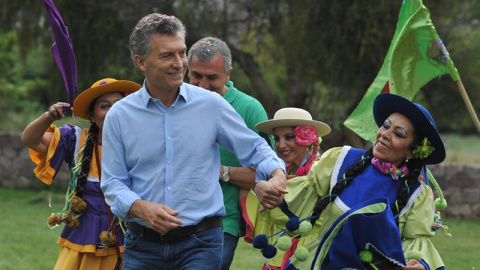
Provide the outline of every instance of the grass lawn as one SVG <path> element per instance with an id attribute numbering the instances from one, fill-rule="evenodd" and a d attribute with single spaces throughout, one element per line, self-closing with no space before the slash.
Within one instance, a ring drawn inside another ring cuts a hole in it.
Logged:
<path id="1" fill-rule="evenodd" d="M 45 191 L 17 190 L 10 190 L 0 189 L 0 199 L 1 197 L 0 211 L 4 213 L 5 218 L 0 227 L 0 269 L 6 270 L 49 269 L 53 269 L 59 249 L 59 247 L 56 242 L 61 231 L 61 228 L 49 229 L 46 221 L 52 210 L 48 205 L 48 199 L 49 193 Z M 62 205 L 58 204 L 58 208 L 62 209 Z"/>
<path id="2" fill-rule="evenodd" d="M 48 206 L 48 197 L 52 194 L 52 206 L 60 210 L 63 205 L 63 193 L 51 191 L 13 190 L 0 189 L 0 196 L 1 200 L 0 211 L 4 213 L 5 218 L 0 227 L 0 269 L 11 270 L 35 269 L 39 270 L 53 269 L 59 249 L 56 242 L 62 228 L 49 229 L 45 221 L 50 213 L 56 211 Z M 476 255 L 480 249 L 480 243 L 477 238 L 480 233 L 480 221 L 464 221 L 447 219 L 443 222 L 450 227 L 449 231 L 453 236 L 438 235 L 434 239 L 434 243 L 441 254 L 448 269 L 480 269 L 480 256 Z M 241 240 L 240 241 L 231 270 L 256 269 L 261 269 L 263 258 L 259 250 L 254 249 L 248 244 Z"/>
<path id="3" fill-rule="evenodd" d="M 471 164 L 475 164 L 480 165 L 480 137 L 478 134 L 470 135 L 465 136 L 452 134 L 441 134 L 443 142 L 444 142 L 447 154 L 446 158 L 444 162 L 453 163 Z"/>

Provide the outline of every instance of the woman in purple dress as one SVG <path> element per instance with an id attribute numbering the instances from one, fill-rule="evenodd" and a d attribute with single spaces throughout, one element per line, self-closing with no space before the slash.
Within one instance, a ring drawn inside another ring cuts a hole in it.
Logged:
<path id="1" fill-rule="evenodd" d="M 100 186 L 102 129 L 105 116 L 113 104 L 127 95 L 138 90 L 140 85 L 129 81 L 106 78 L 95 82 L 91 87 L 78 95 L 73 104 L 73 115 L 90 120 L 91 124 L 89 129 L 82 128 L 68 124 L 58 128 L 52 123 L 65 117 L 65 108 L 69 108 L 71 104 L 60 102 L 52 105 L 48 110 L 26 127 L 22 134 L 21 141 L 30 148 L 30 157 L 37 166 L 34 170 L 35 175 L 45 184 L 50 185 L 64 162 L 68 164 L 71 176 L 68 187 L 65 206 L 63 210 L 57 213 L 53 213 L 48 219 L 49 226 L 54 227 L 62 223 L 66 224 L 57 242 L 61 246 L 55 269 L 109 269 L 120 268 L 123 249 L 123 233 L 119 219 L 112 215 L 109 208 L 105 202 Z"/>

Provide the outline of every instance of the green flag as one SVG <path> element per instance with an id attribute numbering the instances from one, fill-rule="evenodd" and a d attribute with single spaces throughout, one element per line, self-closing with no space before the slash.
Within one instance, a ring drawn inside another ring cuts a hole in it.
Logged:
<path id="1" fill-rule="evenodd" d="M 378 128 L 375 123 L 372 110 L 375 97 L 382 92 L 390 92 L 412 100 L 421 87 L 434 78 L 449 73 L 454 81 L 458 80 L 459 76 L 447 51 L 437 33 L 430 19 L 430 14 L 427 8 L 423 5 L 421 0 L 405 0 L 402 5 L 396 30 L 386 57 L 378 74 L 357 107 L 343 124 L 349 128 L 365 140 L 374 142 Z"/>

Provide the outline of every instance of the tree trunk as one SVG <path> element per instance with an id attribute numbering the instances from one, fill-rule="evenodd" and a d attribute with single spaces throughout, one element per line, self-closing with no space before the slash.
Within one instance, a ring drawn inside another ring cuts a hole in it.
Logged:
<path id="1" fill-rule="evenodd" d="M 262 75 L 258 65 L 255 61 L 252 55 L 249 54 L 237 49 L 236 47 L 231 45 L 230 49 L 232 53 L 232 59 L 238 62 L 243 71 L 245 72 L 258 96 L 258 100 L 262 103 L 270 118 L 272 117 L 276 111 L 280 106 L 278 99 L 272 92 L 270 88 Z"/>

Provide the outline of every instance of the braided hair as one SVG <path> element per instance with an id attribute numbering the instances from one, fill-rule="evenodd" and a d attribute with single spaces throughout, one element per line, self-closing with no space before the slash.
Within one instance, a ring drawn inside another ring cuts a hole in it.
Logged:
<path id="1" fill-rule="evenodd" d="M 317 218 L 311 220 L 312 225 L 314 224 L 323 211 L 328 205 L 331 202 L 349 185 L 354 178 L 362 172 L 365 168 L 371 164 L 371 160 L 373 157 L 373 148 L 371 148 L 363 155 L 352 165 L 348 168 L 343 176 L 342 180 L 338 181 L 332 189 L 330 194 L 319 198 L 316 203 L 313 211 L 312 216 L 317 217 Z"/>
<path id="2" fill-rule="evenodd" d="M 418 158 L 413 158 L 405 162 L 409 172 L 402 180 L 404 180 L 404 185 L 399 186 L 399 189 L 396 202 L 391 207 L 396 222 L 398 227 L 398 219 L 400 211 L 405 207 L 408 202 L 409 196 L 410 187 L 417 183 L 423 166 L 425 165 L 425 162 Z M 418 134 L 414 134 L 414 142 L 410 146 L 410 150 L 415 149 L 420 143 Z"/>
<path id="3" fill-rule="evenodd" d="M 95 146 L 97 145 L 99 130 L 98 126 L 92 122 L 86 139 L 85 146 L 81 160 L 80 159 L 81 165 L 81 170 L 78 177 L 75 187 L 75 193 L 77 197 L 84 198 L 84 192 L 92 161 L 92 158 Z M 91 102 L 88 111 L 89 116 L 93 114 L 94 107 L 96 103 L 96 99 Z"/>
<path id="4" fill-rule="evenodd" d="M 90 170 L 92 159 L 94 148 L 97 143 L 99 130 L 96 124 L 92 123 L 89 129 L 89 131 L 86 139 L 86 143 L 81 160 L 81 170 L 79 174 L 75 188 L 75 194 L 82 199 L 84 195 L 84 191 L 88 175 Z"/>

